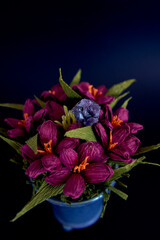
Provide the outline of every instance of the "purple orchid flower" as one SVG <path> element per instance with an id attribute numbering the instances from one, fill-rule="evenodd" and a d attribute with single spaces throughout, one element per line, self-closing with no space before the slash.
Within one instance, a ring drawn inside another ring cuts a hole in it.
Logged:
<path id="1" fill-rule="evenodd" d="M 59 104 L 53 101 L 48 101 L 46 104 L 45 109 L 47 110 L 47 114 L 48 118 L 49 119 L 53 121 L 56 120 L 60 121 L 63 115 L 64 115 L 64 111 L 63 107 Z"/>
<path id="2" fill-rule="evenodd" d="M 58 155 L 60 153 L 62 149 L 70 148 L 74 149 L 78 147 L 79 146 L 79 142 L 80 142 L 78 138 L 76 138 L 64 137 L 57 145 L 55 151 Z M 79 128 L 82 126 L 81 123 L 73 123 L 68 127 L 68 131 L 71 130 Z"/>
<path id="3" fill-rule="evenodd" d="M 54 123 L 50 120 L 48 120 L 41 125 L 39 132 L 40 143 L 42 144 L 43 148 L 39 148 L 37 154 L 34 153 L 32 149 L 30 149 L 28 145 L 24 145 L 21 149 L 22 155 L 26 160 L 30 162 L 30 164 L 25 173 L 27 175 L 31 178 L 35 178 L 39 175 L 47 171 L 52 172 L 56 169 L 61 167 L 61 163 L 58 156 L 57 155 L 53 153 L 53 149 L 56 145 L 57 141 L 57 129 Z"/>
<path id="4" fill-rule="evenodd" d="M 123 122 L 128 124 L 130 128 L 130 133 L 134 134 L 138 132 L 138 131 L 143 129 L 143 126 L 140 124 L 132 122 L 128 122 L 129 118 L 129 112 L 126 108 L 120 107 L 120 108 L 116 110 L 116 111 L 112 117 L 111 123 L 113 127 L 119 127 Z"/>
<path id="5" fill-rule="evenodd" d="M 128 122 L 129 118 L 129 111 L 125 108 L 121 107 L 116 110 L 113 115 L 113 113 L 111 108 L 108 104 L 104 104 L 106 105 L 103 105 L 99 119 L 99 121 L 103 126 L 104 128 L 108 128 L 112 131 L 114 130 L 112 129 L 119 127 L 125 123 L 125 124 L 127 123 L 129 125 L 130 129 L 130 133 L 134 134 L 138 132 L 138 131 L 143 129 L 143 126 L 137 123 L 132 122 Z"/>
<path id="6" fill-rule="evenodd" d="M 123 123 L 121 126 L 116 128 L 112 130 L 110 130 L 110 133 L 108 137 L 107 134 L 104 128 L 101 123 L 97 123 L 95 126 L 95 130 L 97 134 L 101 140 L 103 146 L 108 156 L 113 160 L 118 161 L 122 161 L 127 163 L 131 163 L 133 161 L 131 157 L 135 152 L 136 154 L 136 152 L 140 145 L 140 140 L 136 137 L 133 135 L 132 135 L 130 127 L 127 123 Z"/>
<path id="7" fill-rule="evenodd" d="M 59 103 L 63 103 L 66 100 L 67 96 L 62 88 L 60 84 L 58 84 L 54 85 L 51 89 L 52 90 L 47 91 L 44 91 L 41 95 L 41 99 L 46 102 L 46 101 L 50 101 L 52 100 Z"/>
<path id="8" fill-rule="evenodd" d="M 131 154 L 132 156 L 136 152 L 139 147 L 141 143 L 139 139 L 135 136 L 130 134 L 128 137 L 126 137 L 124 141 L 120 143 L 116 142 L 116 137 L 112 143 L 111 148 L 109 146 L 109 155 L 112 160 L 121 161 L 128 163 L 130 163 L 134 161 L 131 157 Z"/>
<path id="9" fill-rule="evenodd" d="M 45 181 L 54 186 L 59 185 L 65 183 L 64 190 L 63 188 L 63 193 L 67 196 L 71 197 L 73 199 L 79 198 L 85 189 L 85 182 L 92 183 L 98 183 L 103 182 L 108 179 L 113 175 L 113 170 L 109 165 L 104 162 L 105 160 L 103 157 L 103 149 L 97 149 L 102 146 L 93 143 L 89 143 L 89 142 L 84 145 L 80 146 L 77 151 L 69 148 L 67 149 L 63 149 L 60 153 L 60 160 L 64 166 L 61 168 L 56 170 L 51 174 L 45 178 Z M 85 154 L 91 154 L 87 156 L 82 154 L 84 153 L 87 148 L 89 151 Z M 96 161 L 98 157 L 99 161 Z M 100 157 L 100 152 L 102 154 Z M 92 144 L 92 148 L 91 147 Z"/>
<path id="10" fill-rule="evenodd" d="M 105 85 L 102 85 L 96 88 L 95 88 L 87 82 L 82 82 L 77 85 L 73 85 L 72 88 L 76 91 L 82 96 L 88 98 L 93 101 L 94 101 L 98 104 L 100 104 L 100 105 L 105 103 L 109 104 L 110 103 L 115 99 L 114 97 L 105 95 L 106 94 L 107 88 L 106 89 Z"/>
<path id="11" fill-rule="evenodd" d="M 47 112 L 47 110 L 45 109 L 41 109 L 38 111 L 36 113 L 31 99 L 27 99 L 25 102 L 23 112 L 23 118 L 25 119 L 21 120 L 12 118 L 9 118 L 5 119 L 5 122 L 10 125 L 14 129 L 8 130 L 8 136 L 12 138 L 19 137 L 26 137 L 24 136 L 39 125 L 40 123 L 44 118 Z"/>

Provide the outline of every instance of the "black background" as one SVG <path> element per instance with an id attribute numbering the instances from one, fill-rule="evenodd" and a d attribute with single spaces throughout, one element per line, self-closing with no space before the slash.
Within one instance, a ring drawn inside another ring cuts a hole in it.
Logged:
<path id="1" fill-rule="evenodd" d="M 158 1 L 114 1 L 79 2 L 75 1 L 59 1 L 51 4 L 47 2 L 30 3 L 26 0 L 20 3 L 5 1 L 1 1 L 0 12 L 0 102 L 14 102 L 23 104 L 26 98 L 31 97 L 35 94 L 39 96 L 42 91 L 50 89 L 52 85 L 57 83 L 59 74 L 58 69 L 62 68 L 63 79 L 69 83 L 78 69 L 82 68 L 82 80 L 90 82 L 94 85 L 105 84 L 108 88 L 114 84 L 130 78 L 136 78 L 137 80 L 130 89 L 133 98 L 128 107 L 130 111 L 130 121 L 138 122 L 144 125 L 144 130 L 139 135 L 143 145 L 151 145 L 160 142 L 160 99 L 159 95 L 160 89 L 160 18 Z M 113 193 L 109 202 L 105 216 L 94 225 L 86 229 L 66 233 L 52 216 L 50 203 L 44 203 L 38 206 L 14 223 L 9 222 L 31 197 L 31 188 L 25 184 L 26 178 L 21 169 L 8 161 L 15 152 L 5 143 L 0 140 L 0 149 L 1 153 L 0 196 L 1 230 L 5 239 L 33 239 L 77 238 L 104 239 L 119 239 L 144 238 L 148 237 L 157 238 L 159 233 L 160 197 L 159 190 L 160 168 L 148 165 L 139 166 L 131 171 L 131 177 L 125 180 L 129 187 L 126 191 L 129 196 L 127 202 L 121 199 Z M 3 118 L 8 117 L 20 117 L 20 112 L 1 108 L 0 123 L 3 127 Z M 148 161 L 160 163 L 160 150 L 148 155 Z"/>

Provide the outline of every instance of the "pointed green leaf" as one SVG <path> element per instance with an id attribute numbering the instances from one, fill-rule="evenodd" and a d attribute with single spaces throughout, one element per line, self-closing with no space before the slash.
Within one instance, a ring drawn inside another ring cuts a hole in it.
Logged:
<path id="1" fill-rule="evenodd" d="M 121 186 L 127 188 L 128 186 L 119 180 L 115 181 Z"/>
<path id="2" fill-rule="evenodd" d="M 15 109 L 19 110 L 23 110 L 24 106 L 23 104 L 7 103 L 1 103 L 0 106 L 2 107 L 6 107 Z"/>
<path id="3" fill-rule="evenodd" d="M 104 202 L 103 205 L 103 209 L 100 217 L 103 218 L 103 216 L 104 216 L 107 205 L 108 202 L 110 198 L 111 192 L 107 193 L 105 190 L 103 193 Z"/>
<path id="4" fill-rule="evenodd" d="M 160 164 L 149 162 L 142 162 L 142 164 L 147 164 L 155 166 L 159 166 L 160 168 Z"/>
<path id="5" fill-rule="evenodd" d="M 78 85 L 81 79 L 81 72 L 82 72 L 80 68 L 74 77 L 71 83 L 70 82 L 70 86 L 71 88 L 74 84 Z"/>
<path id="6" fill-rule="evenodd" d="M 59 80 L 60 84 L 62 87 L 64 91 L 69 98 L 80 98 L 81 100 L 81 96 L 72 89 L 68 84 L 64 82 L 62 78 L 61 69 L 59 69 L 60 73 L 60 77 Z"/>
<path id="7" fill-rule="evenodd" d="M 137 80 L 134 79 L 131 79 L 124 81 L 114 85 L 109 89 L 108 90 L 106 94 L 110 96 L 117 97 L 125 90 L 133 83 Z"/>
<path id="8" fill-rule="evenodd" d="M 128 104 L 128 102 L 133 98 L 131 97 L 129 98 L 123 103 L 121 107 L 126 108 L 127 108 Z"/>
<path id="9" fill-rule="evenodd" d="M 124 94 L 117 97 L 114 101 L 109 104 L 112 109 L 122 98 L 123 98 L 130 93 L 129 92 L 129 91 L 125 93 Z"/>
<path id="10" fill-rule="evenodd" d="M 28 139 L 25 143 L 33 150 L 36 155 L 37 153 L 37 144 L 38 134 L 36 134 L 36 135 Z"/>
<path id="11" fill-rule="evenodd" d="M 13 222 L 19 218 L 27 212 L 39 204 L 43 202 L 47 199 L 53 196 L 55 196 L 62 193 L 64 185 L 61 185 L 53 187 L 53 186 L 45 182 L 43 182 L 41 186 L 37 192 L 31 199 L 17 215 L 10 221 Z"/>
<path id="12" fill-rule="evenodd" d="M 134 156 L 137 155 L 145 153 L 150 151 L 155 150 L 159 148 L 160 148 L 160 143 L 158 144 L 144 147 L 140 147 L 136 153 L 135 152 Z"/>
<path id="13" fill-rule="evenodd" d="M 6 137 L 8 136 L 7 131 L 5 128 L 1 128 L 0 126 L 0 134 L 1 134 Z"/>
<path id="14" fill-rule="evenodd" d="M 111 186 L 107 187 L 116 194 L 125 200 L 127 200 L 128 196 L 127 194 L 116 188 Z"/>
<path id="15" fill-rule="evenodd" d="M 0 134 L 0 138 L 4 140 L 6 142 L 13 148 L 17 151 L 17 153 L 21 155 L 21 153 L 20 149 L 23 145 L 18 142 L 5 137 L 1 135 Z"/>
<path id="16" fill-rule="evenodd" d="M 45 108 L 46 103 L 34 95 L 35 98 L 39 104 L 42 108 Z"/>
<path id="17" fill-rule="evenodd" d="M 128 172 L 134 167 L 141 163 L 142 163 L 142 161 L 147 157 L 143 156 L 139 158 L 134 160 L 133 162 L 122 167 L 115 169 L 114 168 L 114 173 L 110 179 L 106 180 L 105 184 L 106 183 L 108 185 L 113 181 L 114 181 L 120 178 L 121 176 L 122 178 L 122 175 Z"/>
<path id="18" fill-rule="evenodd" d="M 88 141 L 95 142 L 97 141 L 91 126 L 87 126 L 87 127 L 78 128 L 73 130 L 67 131 L 65 134 L 66 137 L 77 138 L 82 139 Z"/>

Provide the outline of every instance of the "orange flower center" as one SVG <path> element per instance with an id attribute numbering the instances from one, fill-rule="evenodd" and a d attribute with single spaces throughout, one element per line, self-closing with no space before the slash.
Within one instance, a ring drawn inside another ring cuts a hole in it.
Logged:
<path id="1" fill-rule="evenodd" d="M 28 117 L 28 113 L 24 113 L 24 120 L 20 120 L 18 123 L 18 125 L 20 125 L 24 127 L 25 127 L 26 121 Z"/>
<path id="2" fill-rule="evenodd" d="M 55 95 L 55 91 L 53 91 L 49 90 L 48 92 L 54 95 Z"/>
<path id="3" fill-rule="evenodd" d="M 95 98 L 99 97 L 102 93 L 103 92 L 98 92 L 98 89 L 94 88 L 93 85 L 89 85 L 88 89 L 89 93 L 91 93 Z"/>
<path id="4" fill-rule="evenodd" d="M 38 150 L 39 153 L 44 154 L 53 154 L 52 144 L 52 140 L 48 141 L 50 142 L 44 143 L 44 150 Z"/>
<path id="5" fill-rule="evenodd" d="M 112 150 L 118 143 L 119 142 L 113 143 L 112 142 L 112 131 L 110 131 L 110 140 L 108 148 L 108 150 Z"/>
<path id="6" fill-rule="evenodd" d="M 123 121 L 119 119 L 117 115 L 113 116 L 113 117 L 111 121 L 112 126 L 115 128 L 121 126 L 121 124 Z"/>
<path id="7" fill-rule="evenodd" d="M 88 155 L 81 163 L 78 167 L 78 165 L 74 167 L 74 168 L 73 172 L 76 173 L 76 172 L 80 173 L 81 171 L 85 170 L 87 165 L 89 165 L 89 163 L 87 163 L 87 159 L 90 157 Z"/>

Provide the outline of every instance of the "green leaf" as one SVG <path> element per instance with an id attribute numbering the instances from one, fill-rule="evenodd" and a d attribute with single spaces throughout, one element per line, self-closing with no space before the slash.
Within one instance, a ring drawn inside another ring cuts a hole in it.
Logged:
<path id="1" fill-rule="evenodd" d="M 110 88 L 108 90 L 106 94 L 110 96 L 117 97 L 125 90 L 133 83 L 137 80 L 134 79 L 131 79 L 124 81 L 114 85 Z"/>
<path id="2" fill-rule="evenodd" d="M 1 135 L 0 134 L 0 138 L 4 140 L 6 142 L 13 148 L 17 151 L 17 153 L 21 155 L 21 153 L 20 149 L 23 145 L 18 142 L 15 141 L 5 137 Z"/>
<path id="3" fill-rule="evenodd" d="M 116 182 L 121 186 L 127 188 L 128 186 L 122 182 L 118 180 Z"/>
<path id="4" fill-rule="evenodd" d="M 36 135 L 28 139 L 25 143 L 33 150 L 36 155 L 37 153 L 37 146 L 38 132 Z"/>
<path id="5" fill-rule="evenodd" d="M 137 151 L 133 156 L 145 153 L 150 151 L 155 150 L 159 148 L 160 148 L 160 143 L 158 144 L 144 147 L 140 147 Z"/>
<path id="6" fill-rule="evenodd" d="M 39 204 L 43 202 L 47 199 L 53 196 L 55 196 L 62 193 L 64 185 L 61 185 L 53 187 L 53 186 L 49 184 L 44 181 L 41 186 L 37 192 L 31 199 L 17 215 L 10 221 L 13 222 L 19 218 L 27 212 Z"/>
<path id="7" fill-rule="evenodd" d="M 15 109 L 19 110 L 23 110 L 24 106 L 23 104 L 7 103 L 1 103 L 0 106 L 2 107 L 6 107 Z"/>
<path id="8" fill-rule="evenodd" d="M 115 169 L 114 168 L 114 173 L 111 178 L 105 181 L 105 182 L 108 186 L 111 182 L 116 180 L 122 177 L 122 175 L 128 172 L 134 167 L 141 163 L 142 163 L 142 161 L 147 157 L 143 156 L 139 158 L 134 160 L 132 163 L 128 164 L 125 166 Z"/>
<path id="9" fill-rule="evenodd" d="M 155 166 L 159 166 L 160 168 L 160 164 L 149 162 L 142 162 L 142 164 L 147 164 Z"/>
<path id="10" fill-rule="evenodd" d="M 103 193 L 104 200 L 103 207 L 103 209 L 100 217 L 103 218 L 103 216 L 104 216 L 107 205 L 110 198 L 111 192 L 107 193 L 105 190 Z"/>
<path id="11" fill-rule="evenodd" d="M 81 79 L 81 72 L 82 72 L 80 68 L 72 80 L 71 84 L 70 82 L 70 86 L 71 88 L 74 84 L 78 85 Z"/>
<path id="12" fill-rule="evenodd" d="M 91 142 L 97 142 L 97 141 L 91 126 L 87 126 L 87 127 L 78 128 L 73 130 L 67 131 L 64 136 L 73 138 L 77 138 L 85 140 Z"/>
<path id="13" fill-rule="evenodd" d="M 62 78 L 61 69 L 59 69 L 60 73 L 60 75 L 59 80 L 60 84 L 62 87 L 64 91 L 69 98 L 80 98 L 81 100 L 81 96 L 72 89 L 68 84 L 64 82 Z"/>
<path id="14" fill-rule="evenodd" d="M 46 103 L 34 95 L 35 98 L 39 104 L 42 108 L 45 108 Z"/>
<path id="15" fill-rule="evenodd" d="M 1 134 L 6 137 L 8 136 L 7 131 L 5 128 L 1 128 L 0 126 L 0 134 Z"/>
<path id="16" fill-rule="evenodd" d="M 111 108 L 112 108 L 124 97 L 129 94 L 129 91 L 125 93 L 124 94 L 117 97 L 114 101 L 109 104 Z"/>
<path id="17" fill-rule="evenodd" d="M 127 108 L 128 102 L 133 98 L 131 97 L 129 98 L 123 103 L 121 107 L 126 108 Z"/>
<path id="18" fill-rule="evenodd" d="M 116 194 L 125 200 L 127 200 L 128 196 L 127 194 L 116 188 L 111 186 L 107 187 Z"/>

